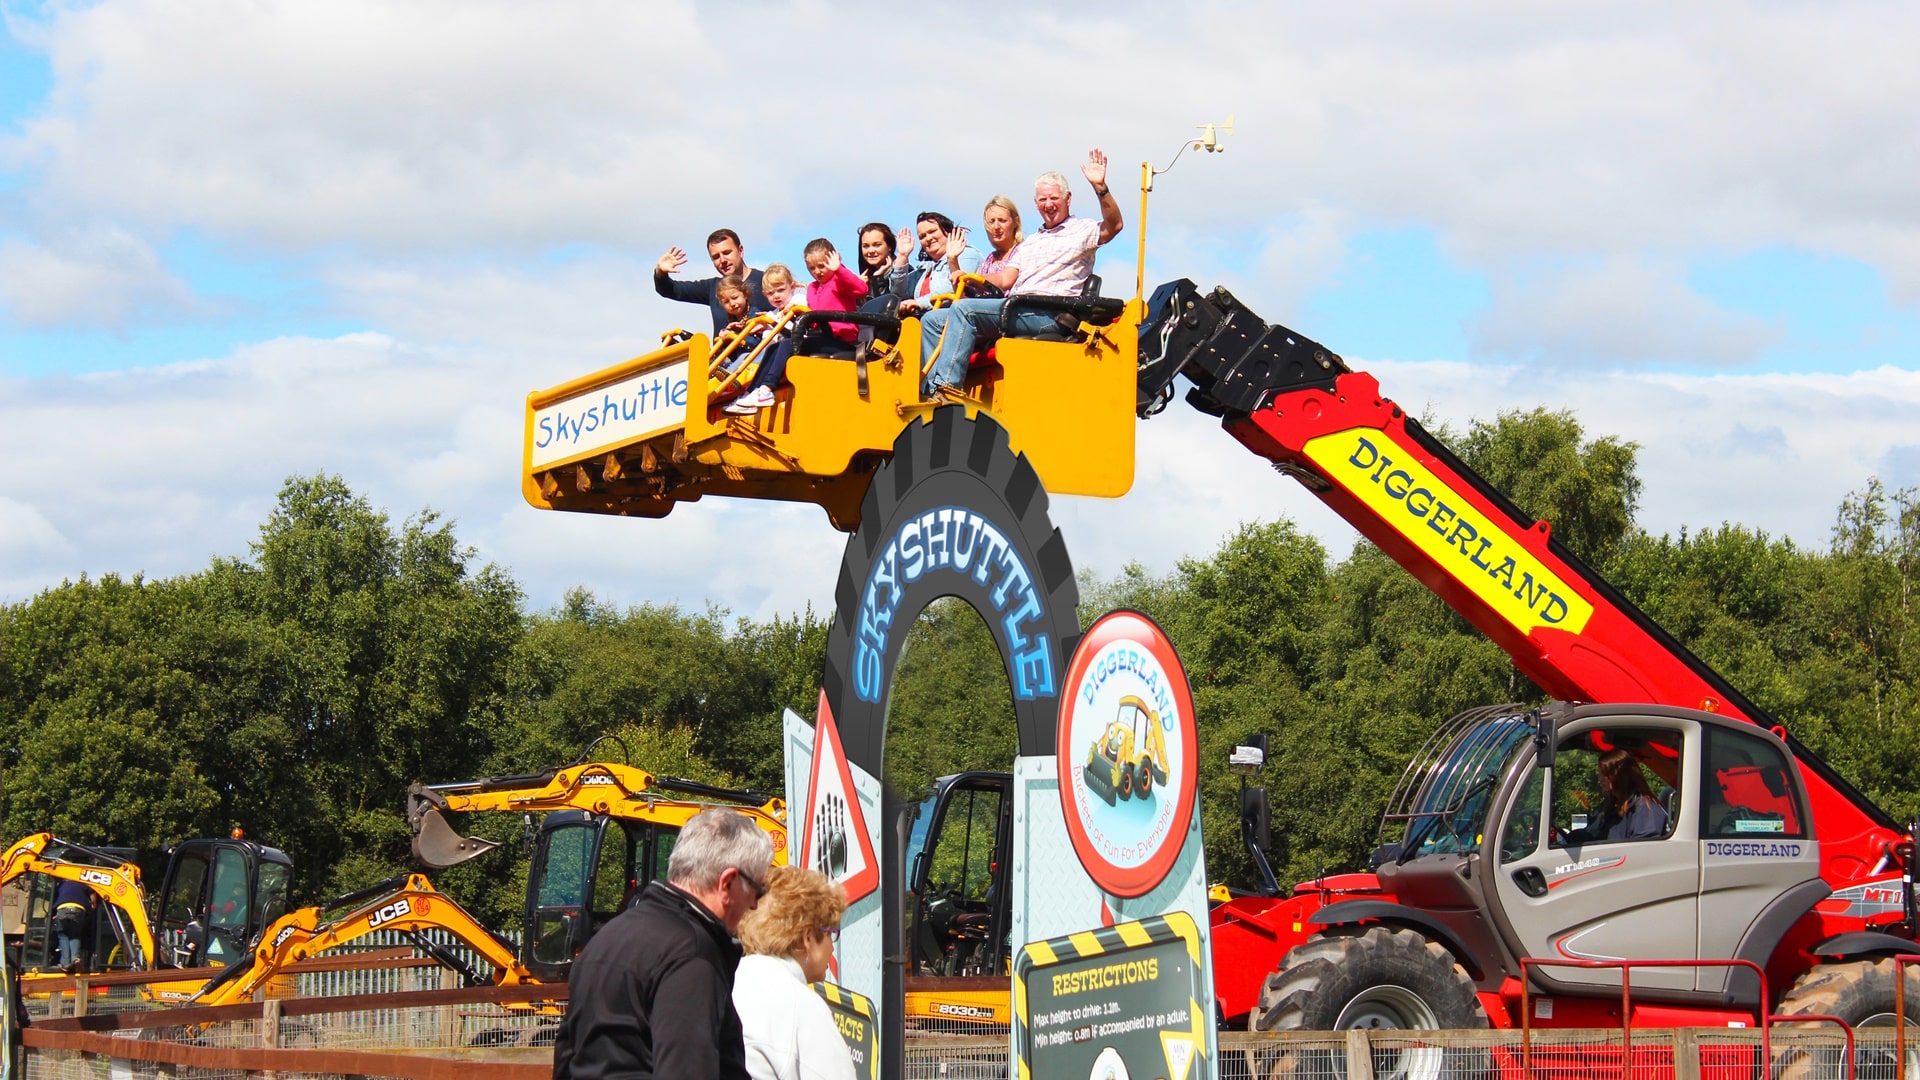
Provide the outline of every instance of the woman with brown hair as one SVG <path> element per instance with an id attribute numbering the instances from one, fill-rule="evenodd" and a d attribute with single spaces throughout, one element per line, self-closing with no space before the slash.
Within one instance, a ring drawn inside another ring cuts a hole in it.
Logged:
<path id="1" fill-rule="evenodd" d="M 766 894 L 739 927 L 746 953 L 735 974 L 733 999 L 744 1033 L 747 1071 L 756 1080 L 855 1080 L 856 1074 L 850 1053 L 826 1003 L 809 985 L 827 977 L 846 904 L 843 889 L 818 871 L 784 865 L 769 872 Z"/>
<path id="2" fill-rule="evenodd" d="M 1600 807 L 1594 820 L 1581 829 L 1569 833 L 1567 838 L 1570 843 L 1623 840 L 1659 839 L 1665 835 L 1668 819 L 1666 811 L 1653 796 L 1636 758 L 1626 749 L 1615 749 L 1604 754 L 1597 763 L 1598 779 L 1602 794 Z"/>

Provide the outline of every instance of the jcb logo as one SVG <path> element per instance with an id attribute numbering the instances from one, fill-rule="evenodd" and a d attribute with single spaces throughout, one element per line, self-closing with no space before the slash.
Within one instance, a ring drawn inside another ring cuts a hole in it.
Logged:
<path id="1" fill-rule="evenodd" d="M 369 930 L 376 929 L 389 922 L 411 913 L 412 909 L 409 901 L 405 899 L 400 899 L 375 911 L 369 918 L 368 926 Z"/>
<path id="2" fill-rule="evenodd" d="M 579 783 L 583 786 L 592 786 L 596 785 L 607 786 L 612 786 L 616 784 L 615 778 L 605 774 L 595 774 L 582 777 Z"/>
<path id="3" fill-rule="evenodd" d="M 79 875 L 79 880 L 85 883 L 106 886 L 113 884 L 112 876 L 102 871 L 92 870 L 83 870 Z"/>
<path id="4" fill-rule="evenodd" d="M 287 941 L 296 931 L 297 927 L 293 926 L 289 926 L 284 928 L 279 934 L 277 934 L 270 947 L 273 950 L 277 951 L 283 943 Z"/>

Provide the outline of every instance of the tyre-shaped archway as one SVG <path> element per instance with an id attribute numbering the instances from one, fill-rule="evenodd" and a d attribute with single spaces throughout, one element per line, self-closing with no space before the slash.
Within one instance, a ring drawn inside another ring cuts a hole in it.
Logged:
<path id="1" fill-rule="evenodd" d="M 958 597 L 976 608 L 996 640 L 1013 695 L 1020 755 L 1040 756 L 1054 753 L 1060 683 L 1079 636 L 1077 583 L 1065 542 L 1049 518 L 1047 494 L 1030 463 L 1009 449 L 1007 432 L 985 413 L 969 418 L 959 405 L 937 409 L 928 421 L 908 425 L 896 441 L 892 459 L 875 473 L 862 507 L 861 525 L 847 545 L 837 585 L 822 685 L 849 762 L 884 780 L 887 701 L 909 627 L 928 603 L 946 596 Z M 879 822 L 883 942 L 902 940 L 904 889 L 898 797 L 886 790 Z M 898 1076 L 905 1058 L 902 1025 L 904 961 L 886 964 L 882 980 L 882 1055 L 886 1076 Z M 892 957 L 900 948 L 890 944 L 883 952 Z"/>

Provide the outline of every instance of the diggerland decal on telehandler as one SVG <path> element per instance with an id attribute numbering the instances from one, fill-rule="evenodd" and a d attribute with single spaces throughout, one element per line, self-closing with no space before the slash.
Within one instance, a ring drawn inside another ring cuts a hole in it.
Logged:
<path id="1" fill-rule="evenodd" d="M 1477 509 L 1394 443 L 1381 437 L 1378 442 L 1365 431 L 1350 430 L 1316 437 L 1303 446 L 1304 454 L 1332 479 L 1373 510 L 1396 531 L 1436 561 L 1506 621 L 1524 633 L 1546 626 L 1579 634 L 1593 614 L 1593 606 Z"/>

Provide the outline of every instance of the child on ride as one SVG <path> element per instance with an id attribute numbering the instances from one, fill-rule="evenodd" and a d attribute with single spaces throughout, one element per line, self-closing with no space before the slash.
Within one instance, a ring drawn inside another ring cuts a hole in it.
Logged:
<path id="1" fill-rule="evenodd" d="M 715 284 L 715 297 L 730 321 L 716 336 L 715 345 L 716 351 L 742 332 L 745 324 L 755 313 L 751 309 L 751 294 L 745 280 L 737 275 L 728 275 Z M 730 373 L 737 370 L 759 339 L 759 333 L 754 333 L 727 358 L 725 370 Z"/>
<path id="2" fill-rule="evenodd" d="M 817 237 L 805 247 L 805 260 L 813 280 L 807 287 L 805 306 L 811 311 L 855 311 L 868 292 L 867 281 L 842 264 L 839 254 L 830 241 Z M 797 350 L 795 336 L 790 334 L 776 346 L 772 359 L 762 363 L 750 389 L 726 407 L 729 413 L 745 414 L 775 404 L 774 390 L 783 378 L 788 358 Z M 809 355 L 849 357 L 858 335 L 857 327 L 850 323 L 833 323 L 822 333 L 817 324 L 810 328 L 797 345 Z M 782 306 L 773 296 L 763 276 L 763 287 L 770 303 Z"/>

